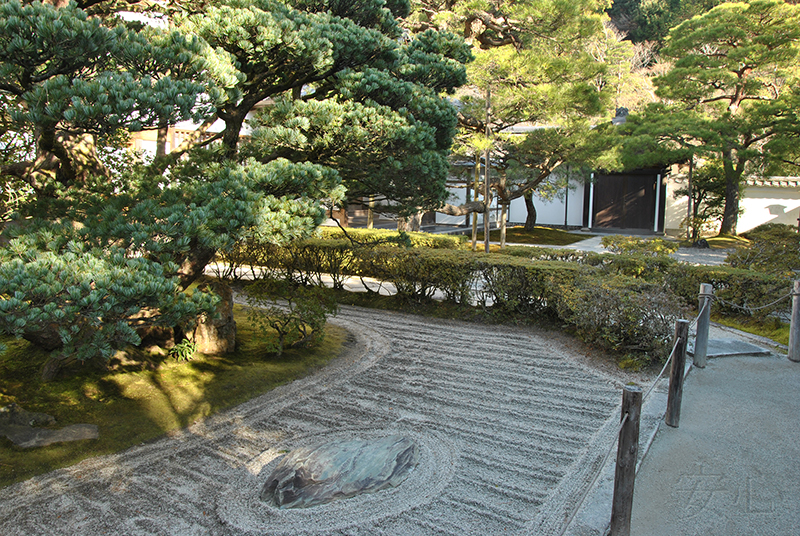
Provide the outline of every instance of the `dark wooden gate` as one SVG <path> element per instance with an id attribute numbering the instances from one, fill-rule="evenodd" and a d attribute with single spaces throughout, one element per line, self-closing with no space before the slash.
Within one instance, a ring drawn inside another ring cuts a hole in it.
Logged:
<path id="1" fill-rule="evenodd" d="M 654 232 L 657 198 L 660 196 L 659 219 L 663 219 L 664 190 L 657 196 L 656 191 L 660 171 L 643 170 L 638 172 L 619 174 L 595 174 L 592 228 L 621 229 L 648 232 Z M 659 231 L 663 226 L 663 222 L 659 220 Z"/>

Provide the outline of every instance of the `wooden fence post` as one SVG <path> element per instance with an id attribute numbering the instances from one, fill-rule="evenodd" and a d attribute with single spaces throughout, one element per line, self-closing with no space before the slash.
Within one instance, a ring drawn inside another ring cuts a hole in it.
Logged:
<path id="1" fill-rule="evenodd" d="M 713 286 L 710 284 L 701 284 L 699 295 L 699 313 L 697 325 L 697 331 L 695 340 L 693 360 L 694 365 L 700 368 L 705 368 L 707 360 L 707 351 L 709 335 L 711 302 L 713 295 Z"/>
<path id="2" fill-rule="evenodd" d="M 671 367 L 667 406 L 665 418 L 665 423 L 672 427 L 679 427 L 684 373 L 686 357 L 686 351 L 689 333 L 689 321 L 685 320 L 676 321 L 674 341 L 678 343 L 676 348 Z"/>
<path id="3" fill-rule="evenodd" d="M 610 531 L 611 536 L 629 536 L 630 532 L 635 476 L 638 453 L 640 420 L 642 401 L 642 389 L 634 385 L 624 386 L 622 404 L 621 419 L 625 420 L 619 433 L 618 448 L 615 476 Z"/>
<path id="4" fill-rule="evenodd" d="M 795 280 L 793 284 L 792 297 L 792 308 L 788 350 L 788 358 L 795 362 L 800 362 L 800 280 Z"/>

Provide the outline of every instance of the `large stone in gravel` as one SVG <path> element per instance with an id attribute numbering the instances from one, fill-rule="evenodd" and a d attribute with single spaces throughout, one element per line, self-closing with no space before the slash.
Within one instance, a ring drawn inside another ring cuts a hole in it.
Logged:
<path id="1" fill-rule="evenodd" d="M 390 436 L 374 440 L 356 440 L 331 442 L 312 448 L 299 448 L 291 452 L 280 461 L 263 486 L 260 497 L 265 501 L 270 501 L 281 508 L 308 507 L 326 503 L 336 499 L 351 497 L 361 493 L 376 491 L 397 486 L 405 480 L 409 473 L 418 463 L 418 448 L 415 442 L 405 436 Z"/>
<path id="2" fill-rule="evenodd" d="M 10 424 L 8 425 L 0 425 L 0 435 L 4 435 L 9 439 L 17 446 L 23 448 L 29 448 L 46 446 L 54 443 L 75 441 L 87 439 L 96 439 L 99 437 L 98 426 L 90 424 L 77 424 L 54 430 L 18 425 Z"/>

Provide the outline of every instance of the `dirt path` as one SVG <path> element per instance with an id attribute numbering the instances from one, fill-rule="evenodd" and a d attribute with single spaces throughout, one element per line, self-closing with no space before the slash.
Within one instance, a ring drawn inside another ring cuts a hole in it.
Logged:
<path id="1" fill-rule="evenodd" d="M 357 336 L 353 351 L 314 376 L 299 380 L 167 438 L 114 455 L 97 458 L 5 488 L 0 499 L 0 525 L 6 535 L 59 534 L 191 535 L 196 534 L 281 534 L 416 535 L 439 534 L 558 534 L 582 490 L 586 487 L 610 443 L 618 421 L 619 380 L 586 367 L 572 348 L 554 336 L 526 330 L 454 322 L 346 307 L 335 320 Z M 398 433 L 417 439 L 422 461 L 406 482 L 396 488 L 303 510 L 278 510 L 257 500 L 258 490 L 284 451 L 337 438 L 380 437 Z"/>

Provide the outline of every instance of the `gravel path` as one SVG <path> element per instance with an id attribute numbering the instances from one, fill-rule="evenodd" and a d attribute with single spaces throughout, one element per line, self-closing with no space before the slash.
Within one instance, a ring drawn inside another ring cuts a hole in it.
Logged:
<path id="1" fill-rule="evenodd" d="M 620 381 L 586 366 L 560 338 L 529 330 L 471 324 L 345 307 L 335 320 L 356 335 L 351 351 L 321 371 L 156 442 L 138 446 L 117 455 L 100 457 L 5 488 L 0 497 L 0 526 L 5 535 L 60 534 L 190 535 L 275 534 L 419 535 L 438 534 L 559 534 L 579 497 L 593 478 L 617 428 Z M 284 451 L 300 446 L 311 446 L 336 438 L 381 437 L 398 433 L 417 439 L 422 461 L 402 486 L 307 509 L 280 510 L 258 501 L 258 490 Z"/>

